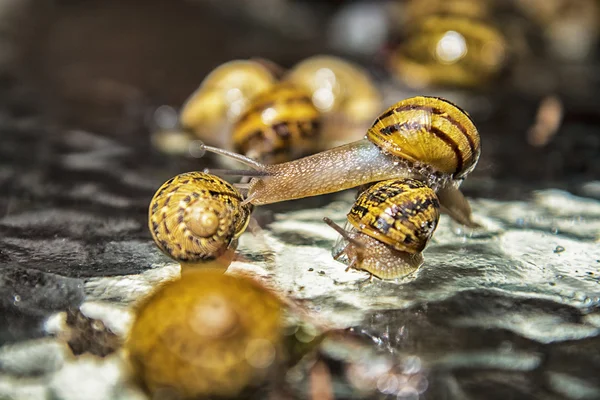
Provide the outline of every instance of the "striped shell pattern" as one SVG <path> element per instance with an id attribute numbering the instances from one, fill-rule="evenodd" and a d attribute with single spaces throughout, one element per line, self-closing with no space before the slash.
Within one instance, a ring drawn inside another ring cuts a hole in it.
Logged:
<path id="1" fill-rule="evenodd" d="M 215 176 L 200 172 L 189 172 L 177 176 L 164 183 L 158 190 L 151 201 L 149 209 L 149 227 L 153 238 L 158 247 L 166 254 L 177 261 L 190 263 L 214 259 L 225 252 L 233 240 L 237 239 L 248 225 L 251 211 L 251 205 L 241 206 L 242 195 L 230 184 Z"/>
<path id="2" fill-rule="evenodd" d="M 419 96 L 400 101 L 381 114 L 367 133 L 367 138 L 384 151 L 416 164 L 429 166 L 438 172 L 452 175 L 455 179 L 464 177 L 475 168 L 481 151 L 479 134 L 468 114 L 457 106 L 446 100 L 434 97 Z"/>

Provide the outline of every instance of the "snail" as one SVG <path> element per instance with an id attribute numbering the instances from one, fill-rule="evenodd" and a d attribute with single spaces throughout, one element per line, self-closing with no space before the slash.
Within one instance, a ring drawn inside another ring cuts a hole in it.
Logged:
<path id="1" fill-rule="evenodd" d="M 304 88 L 310 92 L 314 105 L 324 116 L 323 121 L 324 125 L 322 136 L 323 148 L 350 142 L 363 136 L 366 129 L 382 108 L 382 98 L 377 88 L 367 72 L 357 65 L 336 57 L 324 55 L 320 55 L 305 59 L 297 64 L 283 76 L 283 80 L 291 82 Z"/>
<path id="2" fill-rule="evenodd" d="M 436 229 L 440 215 L 440 206 L 435 192 L 419 180 L 411 179 L 394 179 L 380 182 L 370 187 L 359 195 L 347 217 L 352 229 L 347 231 L 325 217 L 325 222 L 341 234 L 345 241 L 344 247 L 334 250 L 334 260 L 344 256 L 348 261 L 348 269 L 353 268 L 366 271 L 382 279 L 392 279 L 407 275 L 415 271 L 423 262 L 422 252 Z"/>
<path id="3" fill-rule="evenodd" d="M 125 344 L 125 351 L 136 376 L 153 398 L 197 399 L 202 398 L 241 398 L 256 387 L 276 380 L 287 357 L 284 345 L 283 320 L 283 307 L 278 297 L 249 278 L 232 276 L 213 269 L 197 269 L 187 273 L 183 278 L 165 283 L 156 289 L 136 307 L 135 319 Z"/>
<path id="4" fill-rule="evenodd" d="M 489 22 L 458 15 L 431 15 L 410 26 L 405 39 L 391 55 L 388 65 L 394 76 L 409 86 L 417 88 L 428 86 L 453 86 L 474 87 L 488 83 L 500 74 L 506 64 L 508 51 L 505 37 Z"/>
<path id="5" fill-rule="evenodd" d="M 156 244 L 162 252 L 185 266 L 203 265 L 207 261 L 216 259 L 226 268 L 233 260 L 233 254 L 237 245 L 237 239 L 245 230 L 249 222 L 252 206 L 242 204 L 242 196 L 237 189 L 218 177 L 203 172 L 187 172 L 170 179 L 161 186 L 155 194 L 149 206 L 149 229 Z"/>
<path id="6" fill-rule="evenodd" d="M 289 71 L 267 60 L 255 59 L 246 61 L 238 60 L 223 64 L 208 75 L 199 88 L 185 103 L 179 117 L 179 131 L 170 127 L 153 135 L 153 141 L 162 151 L 176 154 L 187 151 L 191 143 L 189 132 L 207 144 L 238 152 L 265 164 L 284 162 L 317 152 L 321 149 L 355 140 L 357 131 L 361 137 L 367 125 L 379 110 L 381 103 L 381 97 L 366 72 L 359 67 L 336 57 L 318 56 L 302 61 Z"/>
<path id="7" fill-rule="evenodd" d="M 269 164 L 291 160 L 314 152 L 318 149 L 320 129 L 321 114 L 311 102 L 311 92 L 290 83 L 277 83 L 262 93 L 253 98 L 246 109 L 239 117 L 233 125 L 232 138 L 234 149 L 239 152 L 253 159 Z"/>
<path id="8" fill-rule="evenodd" d="M 266 91 L 276 83 L 276 78 L 267 66 L 260 62 L 253 60 L 234 60 L 221 65 L 211 72 L 202 82 L 199 88 L 185 102 L 180 113 L 179 120 L 182 129 L 194 134 L 205 142 L 220 146 L 228 146 L 230 139 L 229 131 L 230 127 L 244 111 L 254 97 Z"/>
<path id="9" fill-rule="evenodd" d="M 247 174 L 255 176 L 246 187 L 247 197 L 244 203 L 261 205 L 335 192 L 374 182 L 395 178 L 419 178 L 429 186 L 435 189 L 444 211 L 457 221 L 466 225 L 474 225 L 468 203 L 458 188 L 461 182 L 476 166 L 480 153 L 480 138 L 477 130 L 467 113 L 448 101 L 440 98 L 419 96 L 400 101 L 381 114 L 376 120 L 363 139 L 290 162 L 272 165 L 264 165 L 242 155 L 209 146 L 202 146 L 205 150 L 232 158 L 252 168 Z M 244 171 L 233 171 L 232 173 L 244 175 Z"/>

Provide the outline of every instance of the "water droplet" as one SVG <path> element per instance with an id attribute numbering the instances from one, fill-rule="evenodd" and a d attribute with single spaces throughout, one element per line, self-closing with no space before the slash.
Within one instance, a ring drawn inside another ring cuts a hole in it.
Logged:
<path id="1" fill-rule="evenodd" d="M 206 150 L 203 142 L 199 140 L 192 140 L 194 141 L 190 142 L 188 150 L 190 155 L 195 158 L 201 158 L 206 154 Z"/>
<path id="2" fill-rule="evenodd" d="M 397 399 L 400 400 L 417 400 L 419 399 L 419 395 L 418 391 L 414 388 L 410 387 L 404 387 L 399 390 L 399 391 L 397 395 Z"/>
<path id="3" fill-rule="evenodd" d="M 519 226 L 524 226 L 525 224 L 525 220 L 523 218 L 519 218 L 514 222 Z"/>
<path id="4" fill-rule="evenodd" d="M 177 126 L 178 118 L 177 111 L 173 108 L 167 105 L 162 105 L 157 108 L 153 113 L 153 117 L 157 126 L 162 130 L 166 130 L 173 129 Z"/>
<path id="5" fill-rule="evenodd" d="M 419 357 L 415 356 L 408 356 L 403 362 L 403 372 L 407 374 L 414 374 L 420 371 L 421 369 L 421 361 Z"/>

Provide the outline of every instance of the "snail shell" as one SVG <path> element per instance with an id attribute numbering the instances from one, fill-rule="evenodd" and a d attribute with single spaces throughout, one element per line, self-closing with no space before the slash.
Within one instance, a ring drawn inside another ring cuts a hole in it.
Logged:
<path id="1" fill-rule="evenodd" d="M 303 89 L 289 83 L 279 83 L 254 98 L 236 122 L 233 128 L 233 142 L 235 150 L 252 158 L 268 164 L 287 161 L 306 155 L 317 150 L 321 115 L 312 103 L 310 93 Z"/>
<path id="2" fill-rule="evenodd" d="M 309 58 L 295 65 L 289 72 L 284 79 L 299 85 L 312 93 L 312 101 L 319 111 L 323 113 L 338 113 L 352 123 L 358 123 L 371 122 L 381 108 L 382 100 L 381 95 L 365 69 L 337 57 L 320 55 Z"/>
<path id="3" fill-rule="evenodd" d="M 361 232 L 401 251 L 412 253 L 422 252 L 437 226 L 440 215 L 440 204 L 434 191 L 420 181 L 412 179 L 404 179 L 402 180 L 390 180 L 377 183 L 361 193 L 357 198 L 351 210 L 347 216 L 349 223 Z"/>
<path id="4" fill-rule="evenodd" d="M 149 209 L 149 228 L 155 242 L 162 251 L 173 259 L 182 263 L 199 263 L 217 258 L 225 253 L 236 239 L 243 233 L 249 222 L 251 211 L 251 205 L 241 205 L 242 195 L 230 184 L 215 176 L 200 172 L 189 172 L 177 176 L 164 183 L 158 190 L 151 201 Z"/>
<path id="5" fill-rule="evenodd" d="M 424 19 L 409 31 L 406 39 L 391 56 L 390 65 L 392 72 L 406 84 L 416 88 L 428 86 L 476 86 L 487 83 L 500 73 L 504 67 L 507 56 L 507 45 L 504 36 L 492 25 L 484 21 L 458 16 L 434 15 Z"/>
<path id="6" fill-rule="evenodd" d="M 180 399 L 215 398 L 236 398 L 276 375 L 286 357 L 282 345 L 282 304 L 276 296 L 248 278 L 230 276 L 213 269 L 197 269 L 187 273 L 183 278 L 162 285 L 140 303 L 136 311 L 136 316 L 125 346 L 126 352 L 137 375 L 154 398 L 164 398 L 168 394 Z"/>
<path id="7" fill-rule="evenodd" d="M 466 176 L 476 166 L 480 153 L 480 139 L 477 129 L 467 113 L 449 101 L 440 98 L 419 96 L 400 101 L 381 114 L 367 133 L 367 139 L 386 152 L 405 160 L 415 163 L 432 167 L 435 171 L 450 174 L 456 179 Z"/>
<path id="8" fill-rule="evenodd" d="M 415 271 L 423 262 L 422 252 L 436 229 L 440 215 L 440 204 L 434 191 L 420 181 L 411 179 L 382 181 L 370 187 L 359 195 L 347 217 L 351 229 L 347 231 L 336 228 L 346 240 L 334 248 L 334 258 L 337 259 L 343 256 L 349 267 L 363 270 L 383 279 L 391 279 L 400 277 Z M 333 226 L 331 221 L 326 222 Z"/>
<path id="9" fill-rule="evenodd" d="M 203 81 L 197 91 L 192 94 L 184 104 L 180 113 L 179 122 L 184 129 L 191 131 L 206 142 L 218 145 L 227 145 L 229 136 L 227 128 L 241 115 L 251 100 L 257 95 L 267 90 L 276 83 L 276 79 L 266 66 L 257 61 L 239 60 L 234 60 L 221 65 L 211 72 Z"/>
<path id="10" fill-rule="evenodd" d="M 323 123 L 320 148 L 329 148 L 363 138 L 366 130 L 382 107 L 382 99 L 377 87 L 365 70 L 356 65 L 336 57 L 322 55 L 309 58 L 295 65 L 283 79 L 298 85 L 310 91 L 313 103 L 323 116 Z"/>

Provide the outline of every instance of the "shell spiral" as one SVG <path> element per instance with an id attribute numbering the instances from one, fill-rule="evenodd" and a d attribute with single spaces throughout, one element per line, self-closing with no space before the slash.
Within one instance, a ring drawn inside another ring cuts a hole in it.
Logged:
<path id="1" fill-rule="evenodd" d="M 214 259 L 225 252 L 233 240 L 238 238 L 247 226 L 251 212 L 251 205 L 241 206 L 242 195 L 230 184 L 215 176 L 200 172 L 189 172 L 177 176 L 164 183 L 154 195 L 149 208 L 149 229 L 156 244 L 164 253 L 179 262 L 196 262 Z"/>
<path id="2" fill-rule="evenodd" d="M 392 247 L 397 250 L 413 254 L 423 251 L 436 228 L 440 217 L 439 202 L 434 191 L 420 181 L 412 179 L 395 179 L 380 182 L 367 189 L 359 195 L 347 217 L 350 224 L 362 233 Z"/>
<path id="3" fill-rule="evenodd" d="M 384 151 L 415 164 L 429 166 L 435 171 L 450 175 L 456 179 L 463 178 L 475 168 L 481 151 L 479 134 L 474 124 L 467 113 L 449 101 L 440 98 L 419 96 L 400 101 L 381 114 L 367 133 L 367 138 Z"/>

